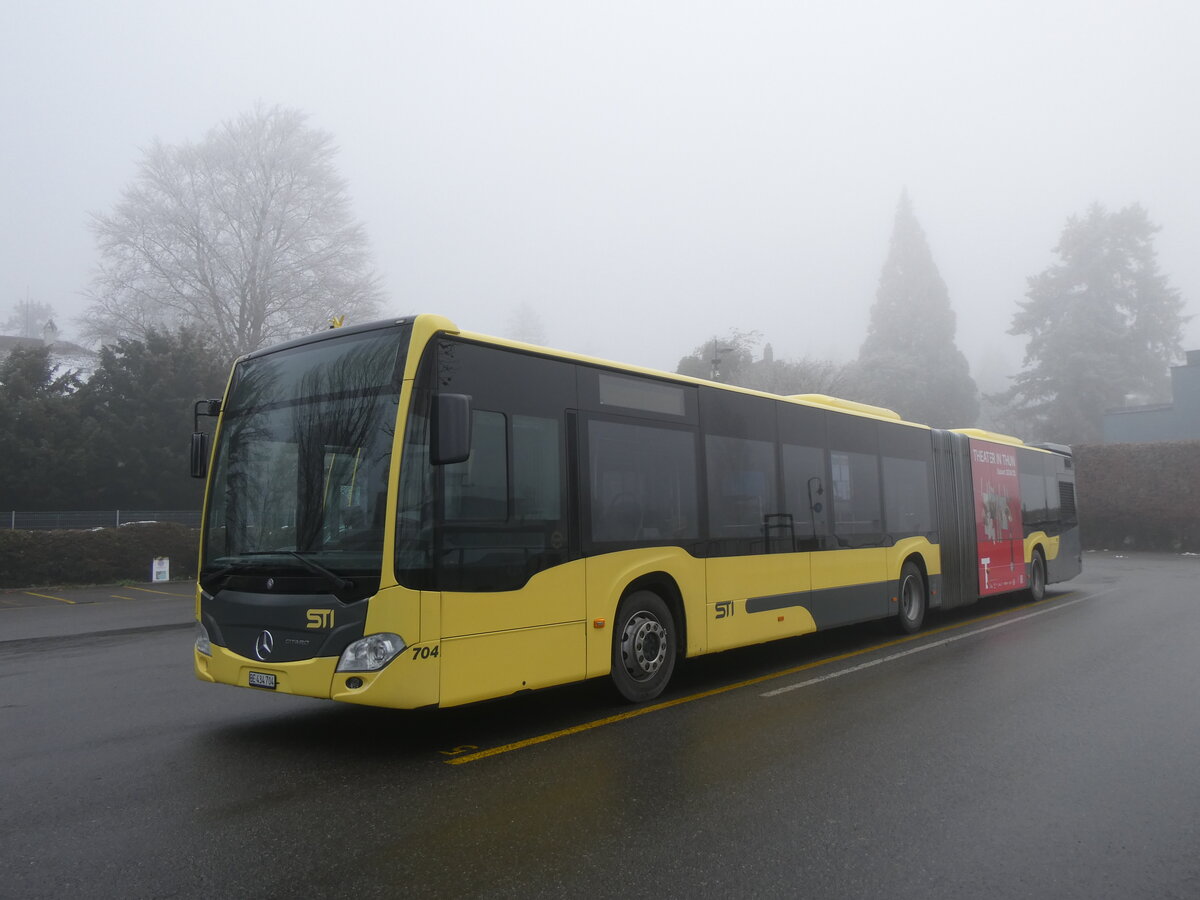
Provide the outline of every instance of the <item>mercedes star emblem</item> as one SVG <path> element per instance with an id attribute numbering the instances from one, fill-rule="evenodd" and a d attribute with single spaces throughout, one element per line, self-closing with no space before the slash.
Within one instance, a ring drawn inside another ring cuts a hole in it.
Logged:
<path id="1" fill-rule="evenodd" d="M 257 639 L 255 646 L 255 652 L 258 659 L 265 661 L 272 652 L 274 640 L 272 634 L 267 630 L 263 630 Z"/>

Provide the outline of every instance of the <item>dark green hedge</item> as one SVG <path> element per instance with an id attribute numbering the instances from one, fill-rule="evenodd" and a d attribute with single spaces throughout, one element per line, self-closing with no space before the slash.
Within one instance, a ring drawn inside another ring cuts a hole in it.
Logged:
<path id="1" fill-rule="evenodd" d="M 1085 445 L 1075 447 L 1078 504 L 1084 547 L 1091 549 L 1127 549 L 1200 552 L 1200 440 L 1161 443 Z"/>
<path id="2" fill-rule="evenodd" d="M 101 584 L 127 580 L 150 582 L 154 557 L 169 557 L 171 578 L 195 577 L 198 549 L 198 530 L 183 525 L 168 523 L 147 523 L 87 531 L 71 530 L 0 531 L 0 588 L 72 584 Z"/>

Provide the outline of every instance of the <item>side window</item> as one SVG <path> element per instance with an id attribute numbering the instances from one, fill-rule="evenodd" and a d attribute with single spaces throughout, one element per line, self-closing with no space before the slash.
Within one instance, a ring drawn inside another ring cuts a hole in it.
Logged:
<path id="1" fill-rule="evenodd" d="M 904 459 L 885 456 L 882 461 L 884 482 L 884 513 L 887 532 L 893 538 L 925 534 L 934 531 L 930 499 L 929 464 L 922 460 Z"/>
<path id="2" fill-rule="evenodd" d="M 447 521 L 502 521 L 508 518 L 507 428 L 505 415 L 497 412 L 475 410 L 473 414 L 471 452 L 467 461 L 446 466 L 444 472 L 444 514 Z"/>
<path id="3" fill-rule="evenodd" d="M 879 457 L 880 438 L 878 422 L 853 415 L 832 414 L 828 419 L 831 481 L 827 488 L 828 503 L 832 514 L 833 547 L 856 547 L 879 546 L 883 541 L 883 516 L 880 492 Z"/>
<path id="4" fill-rule="evenodd" d="M 693 430 L 666 428 L 626 422 L 593 420 L 588 423 L 588 500 L 590 508 L 590 534 L 592 542 L 619 543 L 685 541 L 699 537 L 696 483 L 696 438 Z"/>
<path id="5" fill-rule="evenodd" d="M 834 450 L 831 455 L 834 532 L 843 546 L 854 546 L 872 542 L 867 540 L 855 540 L 856 536 L 879 536 L 882 530 L 877 456 L 869 454 Z"/>
<path id="6" fill-rule="evenodd" d="M 1046 478 L 1042 455 L 1034 451 L 1018 451 L 1020 492 L 1024 535 L 1027 536 L 1034 531 L 1043 530 L 1046 524 L 1047 508 Z"/>
<path id="7" fill-rule="evenodd" d="M 518 520 L 559 520 L 562 516 L 562 509 L 560 461 L 560 431 L 559 420 L 525 415 L 514 415 L 512 424 L 513 516 Z"/>
<path id="8" fill-rule="evenodd" d="M 798 549 L 816 549 L 820 538 L 826 534 L 826 511 L 828 500 L 825 490 L 825 452 L 822 448 L 784 444 L 782 448 L 783 477 L 785 490 L 785 507 L 791 516 Z"/>
<path id="9" fill-rule="evenodd" d="M 1048 534 L 1058 534 L 1061 530 L 1059 523 L 1062 517 L 1062 504 L 1060 492 L 1058 488 L 1058 479 L 1055 469 L 1055 460 L 1047 457 L 1045 470 L 1049 473 L 1045 477 L 1046 512 L 1045 516 Z"/>
<path id="10" fill-rule="evenodd" d="M 405 586 L 439 590 L 484 592 L 516 590 L 541 571 L 568 561 L 572 534 L 566 503 L 566 411 L 576 406 L 575 367 L 572 363 L 446 337 L 422 360 L 407 432 L 401 474 L 400 524 L 397 534 L 397 576 Z M 428 443 L 430 398 L 436 390 L 470 395 L 473 410 L 471 454 L 465 462 L 436 467 L 429 464 Z"/>
<path id="11" fill-rule="evenodd" d="M 777 482 L 774 445 L 768 442 L 713 435 L 706 438 L 709 515 L 709 533 L 711 538 L 748 538 L 754 540 L 764 538 L 767 517 L 777 515 Z"/>

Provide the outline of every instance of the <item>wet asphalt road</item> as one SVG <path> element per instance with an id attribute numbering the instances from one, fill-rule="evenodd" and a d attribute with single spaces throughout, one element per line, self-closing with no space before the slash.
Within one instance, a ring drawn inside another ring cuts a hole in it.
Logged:
<path id="1" fill-rule="evenodd" d="M 877 624 L 692 661 L 663 698 L 675 704 L 602 724 L 632 709 L 615 702 L 601 682 L 460 709 L 411 713 L 373 710 L 198 683 L 191 677 L 188 599 L 68 594 L 43 602 L 0 593 L 0 896 L 469 896 L 1154 897 L 1200 897 L 1200 557 L 1087 555 L 1083 577 L 1052 589 L 1048 602 L 994 601 L 932 619 L 917 639 L 898 642 Z"/>

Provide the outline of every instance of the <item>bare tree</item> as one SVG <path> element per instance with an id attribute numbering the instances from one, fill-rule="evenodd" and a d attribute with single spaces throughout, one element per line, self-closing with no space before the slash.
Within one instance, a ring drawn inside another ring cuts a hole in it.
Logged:
<path id="1" fill-rule="evenodd" d="M 111 215 L 93 215 L 92 226 L 102 258 L 88 295 L 92 302 L 83 322 L 88 337 L 109 341 L 119 338 L 144 339 L 151 328 L 194 326 L 210 336 L 217 351 L 231 358 L 271 343 L 323 328 L 333 315 L 355 320 L 372 316 L 380 301 L 379 281 L 370 269 L 365 228 L 352 220 L 347 185 L 332 165 L 336 151 L 331 134 L 308 126 L 306 114 L 292 109 L 259 107 L 212 130 L 201 142 L 169 145 L 156 141 L 144 154 L 136 176 Z"/>

